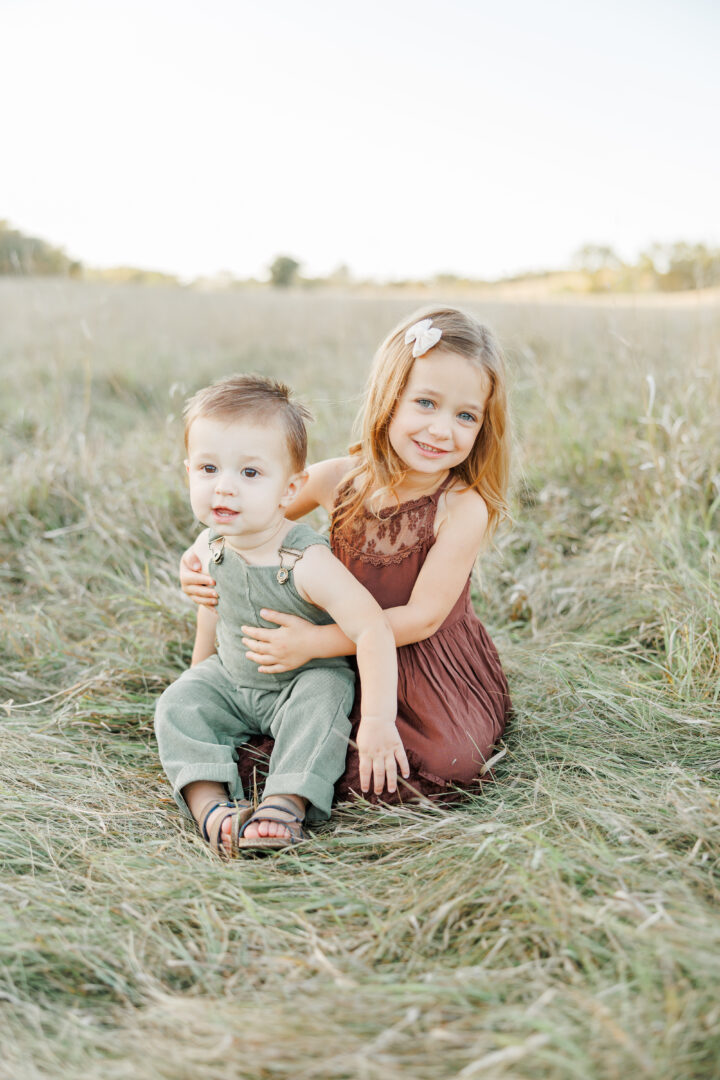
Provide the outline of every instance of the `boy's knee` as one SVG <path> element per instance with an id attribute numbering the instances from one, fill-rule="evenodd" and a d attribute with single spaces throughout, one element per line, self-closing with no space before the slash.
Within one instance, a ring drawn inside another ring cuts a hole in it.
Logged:
<path id="1" fill-rule="evenodd" d="M 156 737 L 159 742 L 167 732 L 175 726 L 173 720 L 187 703 L 184 689 L 178 680 L 168 686 L 157 701 L 154 719 L 154 726 Z"/>

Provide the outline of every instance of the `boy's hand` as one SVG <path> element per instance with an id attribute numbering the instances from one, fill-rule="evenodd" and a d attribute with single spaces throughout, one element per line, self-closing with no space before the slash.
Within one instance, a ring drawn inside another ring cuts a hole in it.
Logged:
<path id="1" fill-rule="evenodd" d="M 405 779 L 409 776 L 409 767 L 407 757 L 395 723 L 372 716 L 364 716 L 360 723 L 357 734 L 357 745 L 359 753 L 359 765 L 361 789 L 364 794 L 369 791 L 371 776 L 374 780 L 373 788 L 376 795 L 381 794 L 386 782 L 388 793 L 395 793 L 397 786 L 397 765 Z"/>
<path id="2" fill-rule="evenodd" d="M 249 651 L 246 654 L 247 658 L 259 665 L 258 672 L 275 674 L 293 670 L 319 655 L 316 650 L 315 624 L 295 615 L 263 609 L 260 613 L 263 618 L 278 625 L 278 630 L 262 627 L 242 626 L 243 637 L 242 642 Z"/>
<path id="3" fill-rule="evenodd" d="M 215 582 L 213 578 L 202 572 L 202 563 L 192 547 L 185 551 L 181 559 L 179 570 L 180 580 L 183 592 L 198 604 L 213 607 L 217 605 L 217 594 L 214 590 Z"/>

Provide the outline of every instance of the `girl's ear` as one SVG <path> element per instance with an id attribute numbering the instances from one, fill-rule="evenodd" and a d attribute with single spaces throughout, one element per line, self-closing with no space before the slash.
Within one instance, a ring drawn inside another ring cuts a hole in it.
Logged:
<path id="1" fill-rule="evenodd" d="M 286 490 L 280 500 L 280 507 L 288 507 L 294 500 L 308 479 L 308 473 L 306 469 L 301 472 L 297 473 L 290 477 Z"/>

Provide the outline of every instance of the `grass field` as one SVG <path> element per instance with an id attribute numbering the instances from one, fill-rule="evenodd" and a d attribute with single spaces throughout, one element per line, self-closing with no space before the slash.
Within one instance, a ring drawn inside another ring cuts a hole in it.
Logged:
<path id="1" fill-rule="evenodd" d="M 418 305 L 411 297 L 209 292 L 1 279 L 0 679 L 2 832 L 0 1007 L 0 1078 L 18 1080 L 44 1077 L 371 1080 L 590 1078 L 690 1080 L 720 1076 L 719 774 L 720 616 L 718 553 L 720 494 L 720 307 L 709 303 L 531 304 L 464 301 L 495 327 L 507 349 L 517 441 L 512 525 L 480 564 L 476 600 L 508 670 L 515 707 L 495 781 L 457 808 L 347 806 L 299 854 L 221 864 L 179 818 L 160 770 L 152 735 L 153 702 L 189 660 L 193 611 L 177 590 L 176 559 L 194 529 L 185 494 L 179 413 L 188 392 L 234 369 L 256 370 L 284 376 L 313 407 L 312 459 L 344 450 L 373 348 L 395 321 Z"/>

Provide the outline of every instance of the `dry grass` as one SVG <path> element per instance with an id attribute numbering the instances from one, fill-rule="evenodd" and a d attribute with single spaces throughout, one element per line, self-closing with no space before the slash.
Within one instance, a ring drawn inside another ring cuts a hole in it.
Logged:
<path id="1" fill-rule="evenodd" d="M 343 449 L 373 346 L 413 302 L 405 298 L 196 293 L 34 281 L 0 281 L 2 510 L 6 525 L 0 541 L 2 879 L 0 1076 L 20 1080 L 43 1077 L 423 1080 L 433 1078 L 715 1078 L 720 1051 L 718 928 L 720 608 L 718 577 L 720 318 L 717 306 L 476 305 L 508 345 L 519 443 L 514 525 L 483 560 L 476 599 L 510 674 L 516 710 L 496 782 L 455 809 L 347 807 L 298 855 L 221 865 L 179 819 L 160 772 L 150 730 L 154 699 L 188 660 L 192 613 L 177 592 L 174 565 L 192 526 L 180 466 L 178 413 L 185 394 L 222 373 L 242 368 L 280 373 L 314 404 L 313 456 Z"/>

